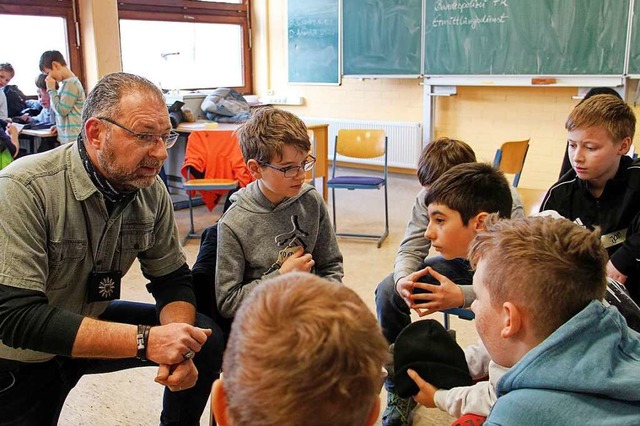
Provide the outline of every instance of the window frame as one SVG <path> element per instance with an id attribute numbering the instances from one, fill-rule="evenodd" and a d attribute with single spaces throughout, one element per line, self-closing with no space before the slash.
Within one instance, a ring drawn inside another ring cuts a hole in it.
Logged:
<path id="1" fill-rule="evenodd" d="M 82 42 L 81 37 L 80 24 L 74 0 L 57 0 L 55 3 L 48 0 L 21 0 L 19 5 L 14 1 L 0 0 L 0 14 L 7 15 L 19 15 L 61 17 L 66 19 L 66 32 L 69 57 L 65 58 L 68 62 L 69 67 L 80 80 L 84 87 L 87 87 L 85 78 L 81 45 Z"/>
<path id="2" fill-rule="evenodd" d="M 232 87 L 242 94 L 253 94 L 253 75 L 251 45 L 251 35 L 250 0 L 243 0 L 241 4 L 219 3 L 200 2 L 192 0 L 118 0 L 118 19 L 184 22 L 203 23 L 236 24 L 242 27 L 243 86 Z"/>

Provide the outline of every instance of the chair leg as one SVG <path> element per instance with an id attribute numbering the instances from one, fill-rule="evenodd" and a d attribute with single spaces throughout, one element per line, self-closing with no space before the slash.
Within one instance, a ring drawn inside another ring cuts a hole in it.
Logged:
<path id="1" fill-rule="evenodd" d="M 519 181 L 521 173 L 517 173 L 514 177 L 513 184 L 512 184 L 514 188 L 517 188 Z"/>
<path id="2" fill-rule="evenodd" d="M 337 231 L 336 218 L 336 203 L 335 190 L 336 189 L 332 188 L 332 207 L 333 225 L 334 233 L 338 232 Z"/>
<path id="3" fill-rule="evenodd" d="M 384 190 L 384 203 L 385 223 L 384 232 L 379 239 L 377 244 L 377 248 L 380 248 L 382 244 L 387 237 L 389 233 L 388 207 L 388 197 L 387 186 L 385 183 Z"/>
<path id="4" fill-rule="evenodd" d="M 194 237 L 195 233 L 194 221 L 193 212 L 193 203 L 191 193 L 191 191 L 187 190 L 189 211 L 190 223 L 190 228 L 183 240 L 182 245 L 185 245 L 188 239 Z"/>

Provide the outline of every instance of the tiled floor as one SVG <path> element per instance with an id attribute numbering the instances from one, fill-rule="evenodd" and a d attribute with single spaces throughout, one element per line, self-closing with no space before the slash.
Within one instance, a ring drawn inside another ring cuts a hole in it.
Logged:
<path id="1" fill-rule="evenodd" d="M 161 404 L 162 387 L 153 382 L 155 368 L 150 367 L 122 372 L 84 377 L 69 396 L 60 420 L 60 425 L 157 425 Z M 402 238 L 415 196 L 420 188 L 415 176 L 391 175 L 389 190 L 390 222 L 391 233 L 380 249 L 371 241 L 339 239 L 339 243 L 344 257 L 345 276 L 344 283 L 354 289 L 373 311 L 374 307 L 373 293 L 378 282 L 392 271 L 396 251 Z M 382 192 L 362 191 L 337 191 L 339 229 L 347 229 L 355 231 L 376 232 L 383 226 Z M 123 280 L 123 299 L 153 301 L 144 287 L 146 281 L 135 264 Z M 414 425 L 449 425 L 453 419 L 436 409 L 422 409 L 417 410 Z M 477 337 L 473 323 L 453 318 L 452 327 L 458 331 L 458 341 L 463 345 L 473 343 Z M 195 209 L 196 230 L 201 230 L 216 220 L 220 213 L 220 206 L 210 213 L 203 205 Z M 199 240 L 192 239 L 187 241 L 184 247 L 190 265 L 194 263 L 198 250 Z M 188 209 L 176 211 L 176 218 L 181 235 L 185 235 L 188 229 Z M 208 415 L 206 412 L 201 421 L 202 426 L 209 424 Z M 527 199 L 539 197 L 539 191 Z M 384 390 L 381 396 L 386 401 Z M 531 207 L 525 207 L 528 213 Z"/>

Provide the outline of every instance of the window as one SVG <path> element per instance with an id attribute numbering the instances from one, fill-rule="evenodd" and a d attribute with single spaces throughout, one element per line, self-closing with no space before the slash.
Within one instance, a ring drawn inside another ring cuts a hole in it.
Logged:
<path id="1" fill-rule="evenodd" d="M 249 35 L 248 0 L 217 2 L 185 0 L 181 1 L 155 0 L 153 6 L 149 0 L 125 0 L 119 2 L 120 37 L 123 71 L 138 74 L 146 77 L 166 90 L 179 89 L 212 89 L 218 87 L 232 87 L 245 94 L 252 93 L 251 68 L 251 57 L 249 49 Z"/>
<path id="2" fill-rule="evenodd" d="M 27 95 L 36 96 L 35 80 L 39 73 L 39 60 L 42 53 L 47 50 L 59 50 L 64 56 L 72 71 L 83 81 L 83 73 L 80 54 L 77 44 L 75 18 L 72 0 L 61 0 L 54 2 L 43 0 L 23 0 L 18 7 L 15 1 L 0 1 L 0 26 L 7 41 L 3 46 L 0 56 L 0 63 L 8 62 L 12 65 L 16 73 L 10 84 L 15 84 Z"/>

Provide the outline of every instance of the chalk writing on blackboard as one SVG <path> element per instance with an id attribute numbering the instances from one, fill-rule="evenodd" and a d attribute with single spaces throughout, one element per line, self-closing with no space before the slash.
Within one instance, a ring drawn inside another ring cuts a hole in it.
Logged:
<path id="1" fill-rule="evenodd" d="M 435 13 L 430 25 L 435 28 L 445 26 L 468 26 L 473 30 L 483 25 L 498 24 L 505 24 L 509 17 L 507 0 L 491 0 L 493 5 L 496 9 L 491 13 L 486 13 L 486 8 L 488 0 L 480 0 L 460 1 L 447 2 L 443 0 L 437 0 L 434 5 L 434 12 L 444 12 L 446 13 Z M 456 15 L 448 15 L 446 12 L 452 12 Z"/>
<path id="2" fill-rule="evenodd" d="M 322 83 L 335 84 L 339 83 L 339 7 L 338 0 L 317 0 L 311 1 L 289 0 L 288 5 L 288 72 L 289 82 L 296 83 Z"/>

